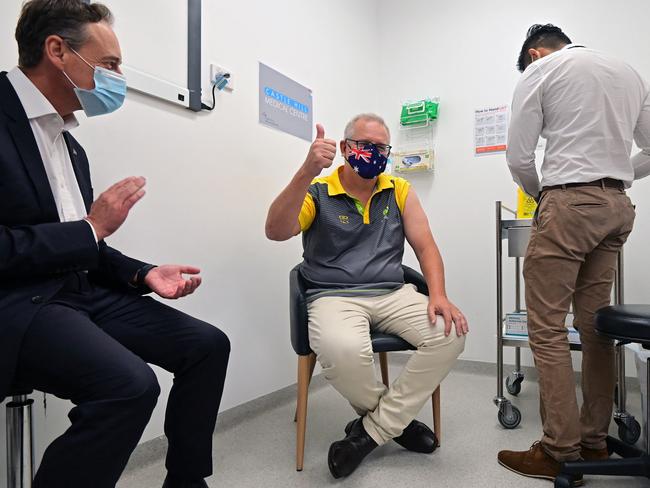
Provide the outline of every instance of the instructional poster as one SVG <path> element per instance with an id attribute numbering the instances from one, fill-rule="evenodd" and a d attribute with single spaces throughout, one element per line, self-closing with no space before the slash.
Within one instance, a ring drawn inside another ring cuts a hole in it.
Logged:
<path id="1" fill-rule="evenodd" d="M 508 116 L 508 106 L 493 107 L 475 110 L 475 130 L 474 134 L 475 142 L 475 155 L 491 154 L 505 152 L 507 148 Z"/>

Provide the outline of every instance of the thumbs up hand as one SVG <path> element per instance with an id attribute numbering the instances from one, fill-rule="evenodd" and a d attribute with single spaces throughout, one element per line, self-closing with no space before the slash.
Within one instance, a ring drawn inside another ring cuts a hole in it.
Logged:
<path id="1" fill-rule="evenodd" d="M 325 139 L 325 134 L 323 126 L 317 123 L 316 128 L 317 135 L 315 140 L 312 144 L 309 151 L 303 166 L 306 172 L 313 178 L 318 176 L 324 168 L 327 168 L 331 166 L 336 155 L 336 141 L 329 139 Z"/>

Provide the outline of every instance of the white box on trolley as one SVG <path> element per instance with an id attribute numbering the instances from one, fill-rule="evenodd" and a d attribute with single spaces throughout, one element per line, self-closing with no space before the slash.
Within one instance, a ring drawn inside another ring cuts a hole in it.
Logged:
<path id="1" fill-rule="evenodd" d="M 527 316 L 526 312 L 514 312 L 506 314 L 505 323 L 505 336 L 528 337 L 527 320 Z M 579 344 L 580 340 L 578 331 L 571 325 L 573 321 L 573 315 L 568 313 L 565 326 L 566 325 L 568 332 L 568 336 L 569 342 Z"/>

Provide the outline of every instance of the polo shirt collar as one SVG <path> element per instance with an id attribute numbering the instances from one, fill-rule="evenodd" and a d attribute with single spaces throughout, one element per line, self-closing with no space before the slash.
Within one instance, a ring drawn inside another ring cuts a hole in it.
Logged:
<path id="1" fill-rule="evenodd" d="M 334 196 L 343 194 L 347 194 L 340 180 L 340 174 L 343 170 L 345 166 L 340 166 L 327 177 L 328 196 Z M 389 175 L 384 174 L 386 173 L 381 173 L 377 179 L 374 193 L 377 193 L 386 189 L 394 188 L 393 178 Z"/>

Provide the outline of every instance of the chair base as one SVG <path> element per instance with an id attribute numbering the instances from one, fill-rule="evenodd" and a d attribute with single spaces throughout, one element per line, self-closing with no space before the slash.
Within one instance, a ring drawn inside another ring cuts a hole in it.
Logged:
<path id="1" fill-rule="evenodd" d="M 602 461 L 597 461 L 589 462 L 583 461 L 564 463 L 561 474 L 555 479 L 555 488 L 563 488 L 571 486 L 576 475 L 587 475 L 591 474 L 595 475 L 618 476 L 642 476 L 650 478 L 650 456 L 644 452 L 626 444 L 612 437 L 607 437 L 608 451 L 622 456 L 622 459 L 610 459 Z"/>
<path id="2" fill-rule="evenodd" d="M 34 473 L 33 426 L 32 408 L 33 400 L 24 395 L 14 396 L 6 406 L 6 431 L 7 469 L 7 488 L 31 488 Z"/>

